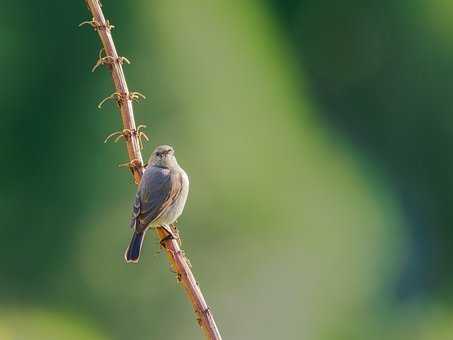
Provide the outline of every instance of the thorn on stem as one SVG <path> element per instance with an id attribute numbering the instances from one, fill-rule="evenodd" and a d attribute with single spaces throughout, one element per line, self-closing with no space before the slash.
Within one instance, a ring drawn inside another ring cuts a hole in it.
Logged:
<path id="1" fill-rule="evenodd" d="M 132 101 L 134 100 L 138 102 L 139 98 L 146 99 L 146 97 L 142 94 L 138 92 L 124 93 L 123 93 L 116 92 L 111 95 L 105 98 L 98 104 L 98 108 L 101 109 L 103 105 L 106 101 L 116 99 L 116 100 L 120 106 L 125 102 L 128 100 Z"/>
<path id="2" fill-rule="evenodd" d="M 170 226 L 172 229 L 176 237 L 176 239 L 180 247 L 182 246 L 182 241 L 179 229 L 177 227 L 177 221 Z M 184 251 L 182 250 L 181 250 L 188 263 L 189 266 L 192 267 L 189 260 L 188 259 L 185 255 Z"/>
<path id="3" fill-rule="evenodd" d="M 111 95 L 105 98 L 98 104 L 98 108 L 101 109 L 104 103 L 108 101 L 108 100 L 112 100 L 115 99 L 119 102 L 121 98 L 121 94 L 118 92 L 116 92 Z"/>
<path id="4" fill-rule="evenodd" d="M 146 99 L 146 96 L 139 92 L 132 92 L 129 94 L 129 98 L 130 100 L 134 100 L 138 102 L 139 99 Z"/>
<path id="5" fill-rule="evenodd" d="M 105 144 L 112 138 L 116 136 L 115 141 L 114 139 L 114 143 L 117 143 L 119 139 L 120 139 L 125 136 L 123 136 L 123 131 L 116 131 L 118 132 L 114 132 L 107 136 L 107 137 L 104 141 Z"/>
<path id="6" fill-rule="evenodd" d="M 147 142 L 149 142 L 149 137 L 143 132 L 141 130 L 146 128 L 148 126 L 144 125 L 139 125 L 137 128 L 137 136 L 139 141 L 140 147 L 140 149 L 143 150 L 144 146 L 143 139 Z"/>
<path id="7" fill-rule="evenodd" d="M 209 308 L 208 305 L 205 309 L 201 310 L 197 310 L 197 314 L 206 316 L 207 314 L 211 312 L 210 306 Z"/>
<path id="8" fill-rule="evenodd" d="M 118 131 L 114 132 L 107 136 L 107 137 L 103 142 L 106 143 L 115 136 L 114 143 L 116 143 L 122 138 L 126 139 L 127 140 L 132 136 L 138 137 L 137 138 L 141 149 L 143 149 L 144 145 L 142 138 L 147 142 L 149 142 L 149 138 L 148 137 L 145 133 L 140 130 L 147 127 L 144 125 L 140 125 L 135 129 L 123 129 L 122 131 Z"/>
<path id="9" fill-rule="evenodd" d="M 104 56 L 106 57 L 99 56 L 99 58 L 94 66 L 93 65 L 92 72 L 94 72 L 99 66 L 104 65 L 111 65 L 115 63 L 117 63 L 121 65 L 125 63 L 130 64 L 132 63 L 125 57 L 121 57 L 115 58 L 111 56 Z"/>
<path id="10" fill-rule="evenodd" d="M 93 20 L 89 20 L 91 21 L 84 21 L 79 24 L 78 27 L 81 27 L 87 24 L 90 24 L 88 25 L 92 26 L 97 22 Z"/>
<path id="11" fill-rule="evenodd" d="M 192 269 L 192 265 L 189 259 L 184 252 L 183 255 L 190 269 L 191 267 Z M 179 238 L 178 240 L 180 240 Z"/>
<path id="12" fill-rule="evenodd" d="M 101 23 L 97 22 L 94 18 L 92 20 L 88 20 L 83 22 L 79 24 L 79 27 L 81 27 L 85 25 L 90 25 L 95 31 L 102 30 L 111 30 L 116 27 L 115 26 L 110 24 L 109 20 L 105 20 L 107 21 L 105 23 Z"/>
<path id="13" fill-rule="evenodd" d="M 118 167 L 128 167 L 132 170 L 137 169 L 143 166 L 142 162 L 139 159 L 135 159 L 131 161 L 126 163 L 120 164 L 119 163 Z"/>
<path id="14" fill-rule="evenodd" d="M 144 146 L 144 144 L 142 138 L 145 139 L 146 142 L 149 142 L 149 138 L 144 132 L 140 132 L 138 136 L 139 141 L 140 145 L 140 149 L 143 150 Z"/>

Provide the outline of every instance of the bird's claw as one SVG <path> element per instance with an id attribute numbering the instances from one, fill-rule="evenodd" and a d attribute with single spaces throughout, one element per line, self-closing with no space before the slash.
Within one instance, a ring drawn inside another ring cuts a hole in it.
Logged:
<path id="1" fill-rule="evenodd" d="M 179 238 L 179 233 L 176 228 L 172 225 L 168 226 L 163 225 L 158 227 L 158 228 L 162 228 L 167 234 L 167 236 L 166 236 L 160 240 L 160 245 L 164 248 L 166 248 L 165 243 L 166 241 L 174 239 L 178 241 L 179 242 L 177 243 L 181 245 L 180 236 Z"/>
<path id="2" fill-rule="evenodd" d="M 168 235 L 160 240 L 160 245 L 164 248 L 166 247 L 165 244 L 166 241 L 174 239 L 174 236 L 170 234 L 168 234 Z"/>

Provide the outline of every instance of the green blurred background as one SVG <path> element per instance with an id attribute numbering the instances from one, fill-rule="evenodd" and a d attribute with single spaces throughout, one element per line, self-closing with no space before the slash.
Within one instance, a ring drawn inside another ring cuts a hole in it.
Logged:
<path id="1" fill-rule="evenodd" d="M 106 15 L 115 24 L 114 37 L 120 53 L 133 61 L 125 69 L 130 88 L 145 93 L 149 98 L 136 106 L 136 122 L 147 125 L 151 141 L 144 149 L 146 159 L 156 144 L 173 144 L 179 161 L 191 177 L 191 194 L 180 224 L 184 247 L 225 339 L 396 340 L 446 340 L 453 334 L 453 262 L 452 155 L 453 3 L 449 1 L 366 1 L 274 0 L 260 1 L 202 0 L 103 1 Z M 1 122 L 0 340 L 94 339 L 202 339 L 191 308 L 185 298 L 152 234 L 148 235 L 140 265 L 125 265 L 122 256 L 131 234 L 128 224 L 135 187 L 128 171 L 116 165 L 128 161 L 123 143 L 103 145 L 105 136 L 121 128 L 119 114 L 111 102 L 98 111 L 95 104 L 113 91 L 110 75 L 104 70 L 90 73 L 99 49 L 99 39 L 90 28 L 77 29 L 77 23 L 90 18 L 83 1 L 0 1 Z"/>

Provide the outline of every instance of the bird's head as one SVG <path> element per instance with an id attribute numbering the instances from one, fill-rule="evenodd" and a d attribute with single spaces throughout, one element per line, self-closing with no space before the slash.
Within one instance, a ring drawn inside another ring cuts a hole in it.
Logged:
<path id="1" fill-rule="evenodd" d="M 175 154 L 174 150 L 171 146 L 167 145 L 161 145 L 157 147 L 156 148 L 151 155 L 148 162 L 148 166 L 173 167 L 172 166 L 178 165 L 177 164 L 176 159 L 174 154 Z"/>

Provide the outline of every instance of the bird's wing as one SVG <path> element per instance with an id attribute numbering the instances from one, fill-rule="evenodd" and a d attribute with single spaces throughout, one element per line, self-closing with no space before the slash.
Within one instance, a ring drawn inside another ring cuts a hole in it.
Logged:
<path id="1" fill-rule="evenodd" d="M 135 229 L 137 220 L 141 210 L 141 206 L 139 193 L 137 191 L 137 194 L 136 194 L 133 206 L 132 215 L 130 225 L 131 228 Z"/>
<path id="2" fill-rule="evenodd" d="M 146 170 L 144 174 L 134 203 L 131 227 L 140 229 L 145 228 L 152 222 L 161 216 L 167 208 L 171 207 L 181 192 L 182 188 L 182 178 L 179 173 L 166 168 L 152 167 Z"/>

